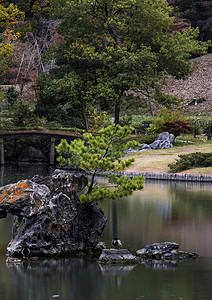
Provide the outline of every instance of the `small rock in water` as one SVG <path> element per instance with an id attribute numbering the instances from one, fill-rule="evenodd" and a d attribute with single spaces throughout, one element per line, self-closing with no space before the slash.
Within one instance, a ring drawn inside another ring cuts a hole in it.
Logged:
<path id="1" fill-rule="evenodd" d="M 142 260 L 152 260 L 173 261 L 177 260 L 178 261 L 182 261 L 190 259 L 196 259 L 199 255 L 195 253 L 191 253 L 184 251 L 180 251 L 178 250 L 179 246 L 177 243 L 173 242 L 162 242 L 160 243 L 155 243 L 147 245 L 143 248 L 136 251 L 136 255 Z"/>
<path id="2" fill-rule="evenodd" d="M 125 264 L 132 263 L 136 263 L 138 262 L 136 257 L 131 254 L 129 250 L 125 249 L 118 250 L 116 249 L 104 249 L 103 248 L 102 253 L 99 259 L 100 263 L 120 263 Z"/>

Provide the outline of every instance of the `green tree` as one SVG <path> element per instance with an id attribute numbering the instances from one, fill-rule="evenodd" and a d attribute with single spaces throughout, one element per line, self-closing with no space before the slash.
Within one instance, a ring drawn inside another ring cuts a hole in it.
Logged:
<path id="1" fill-rule="evenodd" d="M 175 19 L 169 16 L 172 9 L 165 0 L 101 0 L 61 1 L 53 1 L 55 16 L 60 16 L 62 20 L 59 29 L 59 33 L 64 36 L 65 42 L 55 49 L 56 64 L 61 67 L 54 74 L 55 78 L 65 77 L 65 75 L 74 72 L 81 78 L 82 86 L 85 87 L 85 92 L 80 91 L 81 95 L 80 101 L 85 103 L 83 107 L 97 102 L 104 107 L 115 107 L 115 123 L 119 123 L 119 114 L 123 103 L 133 98 L 132 93 L 126 93 L 129 91 L 142 92 L 148 99 L 151 106 L 151 92 L 163 76 L 168 73 L 178 78 L 184 78 L 191 73 L 192 69 L 188 60 L 191 54 L 206 53 L 208 43 L 197 42 L 198 30 L 190 28 L 186 31 L 173 34 L 169 31 Z M 43 97 L 39 97 L 38 106 L 42 106 Z M 79 95 L 79 88 L 74 90 Z"/>
<path id="2" fill-rule="evenodd" d="M 7 6 L 0 1 L 0 78 L 3 79 L 7 71 L 9 63 L 13 53 L 14 45 L 13 46 L 14 41 L 18 40 L 21 38 L 21 34 L 19 26 L 18 27 L 19 22 L 24 20 L 24 13 L 19 10 L 15 5 L 11 4 Z"/>
<path id="3" fill-rule="evenodd" d="M 121 171 L 126 167 L 131 165 L 134 159 L 121 160 L 123 151 L 131 146 L 135 146 L 136 142 L 126 142 L 127 136 L 132 132 L 133 128 L 112 124 L 107 127 L 100 130 L 97 136 L 90 133 L 86 133 L 83 135 L 83 139 L 76 139 L 69 144 L 66 140 L 62 140 L 60 144 L 56 148 L 60 156 L 59 156 L 58 161 L 63 165 L 67 163 L 79 167 L 88 172 L 91 176 L 91 178 L 87 188 L 84 193 L 80 196 L 81 201 L 99 201 L 108 198 L 117 198 L 129 195 L 135 190 L 143 188 L 144 180 L 142 176 L 131 179 L 127 177 L 123 176 L 119 178 L 113 174 L 109 174 L 109 182 L 114 184 L 117 186 L 112 189 L 101 187 L 95 184 L 95 178 L 99 173 L 107 171 L 113 171 L 117 170 Z"/>
<path id="4" fill-rule="evenodd" d="M 163 108 L 160 112 L 158 118 L 154 119 L 147 130 L 148 133 L 162 133 L 160 132 L 164 131 L 164 124 L 168 122 L 175 122 L 179 121 L 182 122 L 186 122 L 186 121 L 183 115 L 180 114 L 179 111 L 173 111 L 169 109 L 165 108 Z"/>

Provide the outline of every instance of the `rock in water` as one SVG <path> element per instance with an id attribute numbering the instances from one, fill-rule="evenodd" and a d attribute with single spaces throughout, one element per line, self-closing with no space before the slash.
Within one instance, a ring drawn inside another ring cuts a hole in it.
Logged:
<path id="1" fill-rule="evenodd" d="M 25 245 L 30 249 L 30 256 L 50 256 L 75 255 L 80 252 L 87 253 L 95 249 L 95 247 L 100 240 L 107 220 L 103 212 L 96 203 L 80 203 L 78 193 L 86 186 L 87 182 L 85 175 L 78 172 L 71 173 L 57 169 L 51 177 L 43 177 L 36 175 L 30 180 L 23 180 L 16 183 L 5 186 L 0 189 L 0 217 L 5 217 L 8 212 L 15 216 L 12 235 L 12 239 L 8 246 L 7 251 L 10 256 L 20 256 Z"/>
<path id="2" fill-rule="evenodd" d="M 138 263 L 138 261 L 136 257 L 132 255 L 130 251 L 126 249 L 116 250 L 118 249 L 103 249 L 102 252 L 101 256 L 99 258 L 99 262 L 104 264 L 105 263 L 110 263 L 115 264 L 113 263 L 124 264 L 130 264 Z"/>
<path id="3" fill-rule="evenodd" d="M 190 259 L 196 259 L 199 255 L 193 252 L 179 251 L 179 244 L 178 244 L 174 242 L 162 242 L 160 243 L 155 243 L 147 245 L 143 248 L 136 251 L 137 256 L 140 260 L 141 261 L 156 260 L 167 261 L 182 261 Z"/>

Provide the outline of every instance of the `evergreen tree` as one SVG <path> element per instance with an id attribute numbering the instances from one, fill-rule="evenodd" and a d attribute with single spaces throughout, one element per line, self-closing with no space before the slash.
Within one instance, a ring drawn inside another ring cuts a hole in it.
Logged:
<path id="1" fill-rule="evenodd" d="M 123 176 L 119 178 L 112 173 L 109 176 L 109 182 L 116 186 L 115 188 L 107 188 L 98 186 L 95 182 L 95 177 L 102 172 L 114 170 L 122 171 L 125 168 L 131 165 L 134 160 L 133 158 L 122 160 L 123 151 L 131 146 L 135 146 L 136 142 L 127 142 L 126 137 L 132 132 L 133 128 L 112 124 L 107 127 L 100 130 L 97 136 L 90 133 L 86 133 L 83 135 L 83 139 L 76 139 L 69 144 L 66 140 L 62 140 L 60 144 L 56 148 L 60 156 L 59 156 L 58 161 L 63 165 L 67 163 L 81 168 L 89 173 L 91 178 L 87 188 L 80 197 L 81 201 L 100 201 L 109 198 L 118 198 L 129 195 L 135 190 L 143 188 L 144 180 L 143 176 L 135 177 L 133 179 Z"/>

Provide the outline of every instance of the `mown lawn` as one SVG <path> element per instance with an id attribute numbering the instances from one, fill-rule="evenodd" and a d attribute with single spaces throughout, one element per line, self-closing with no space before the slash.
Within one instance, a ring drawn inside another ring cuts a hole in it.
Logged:
<path id="1" fill-rule="evenodd" d="M 192 143 L 188 143 L 184 144 L 177 143 L 177 145 L 172 148 L 159 150 L 149 150 L 141 152 L 129 154 L 135 158 L 134 164 L 130 168 L 126 169 L 127 171 L 138 172 L 147 172 L 164 173 L 168 173 L 169 169 L 168 164 L 173 162 L 177 159 L 179 154 L 187 154 L 197 152 L 202 152 L 207 153 L 212 151 L 212 141 L 205 141 L 205 135 L 203 140 L 202 136 L 194 140 L 191 136 L 183 136 L 182 139 L 185 140 L 192 141 Z M 212 167 L 208 167 L 206 168 L 200 168 L 190 169 L 180 173 L 195 174 L 201 174 L 212 175 Z"/>

